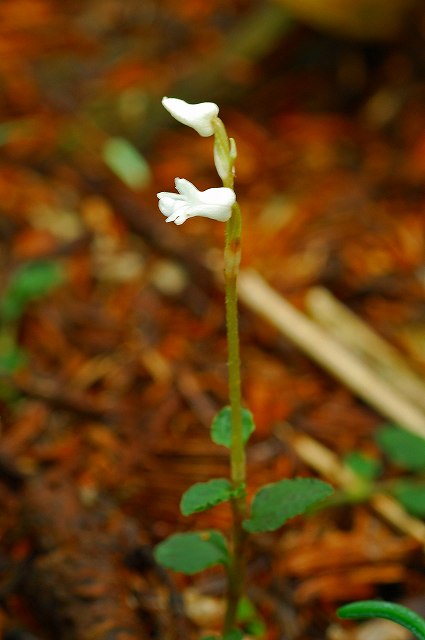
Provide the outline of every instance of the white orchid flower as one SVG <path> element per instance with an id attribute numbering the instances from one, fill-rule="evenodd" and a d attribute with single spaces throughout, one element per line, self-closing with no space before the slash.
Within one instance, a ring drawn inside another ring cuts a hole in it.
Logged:
<path id="1" fill-rule="evenodd" d="M 204 191 L 199 191 L 192 183 L 185 179 L 176 178 L 175 183 L 178 193 L 166 192 L 161 192 L 157 194 L 159 201 L 159 208 L 163 215 L 167 216 L 166 222 L 174 222 L 178 225 L 183 224 L 188 218 L 196 216 L 206 217 L 220 221 L 225 222 L 232 216 L 232 207 L 236 200 L 236 196 L 233 190 L 225 187 L 217 188 L 211 188 Z"/>
<path id="2" fill-rule="evenodd" d="M 195 129 L 201 136 L 206 137 L 213 135 L 214 131 L 212 120 L 219 114 L 219 108 L 215 103 L 209 102 L 204 102 L 196 104 L 190 104 L 181 99 L 164 97 L 162 100 L 163 105 L 176 120 Z"/>

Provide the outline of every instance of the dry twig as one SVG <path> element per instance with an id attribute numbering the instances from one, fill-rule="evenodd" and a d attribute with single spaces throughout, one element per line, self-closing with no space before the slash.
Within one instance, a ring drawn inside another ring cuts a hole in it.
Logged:
<path id="1" fill-rule="evenodd" d="M 425 385 L 420 378 L 410 367 L 400 352 L 387 342 L 359 317 L 333 296 L 331 292 L 322 287 L 314 287 L 308 291 L 306 298 L 306 304 L 308 311 L 313 318 L 317 322 L 345 346 L 355 353 L 379 375 L 383 377 L 388 383 L 395 387 L 423 410 L 425 410 Z"/>
<path id="2" fill-rule="evenodd" d="M 304 352 L 387 418 L 419 436 L 425 437 L 425 414 L 393 386 L 384 381 L 356 356 L 336 341 L 322 329 L 286 301 L 263 280 L 259 274 L 254 271 L 245 271 L 240 274 L 239 285 L 240 297 L 246 305 L 273 324 Z"/>
<path id="3" fill-rule="evenodd" d="M 336 454 L 309 436 L 298 433 L 289 425 L 276 428 L 276 435 L 286 441 L 289 435 L 292 445 L 300 458 L 324 477 L 343 489 L 347 489 L 359 480 L 354 473 L 340 462 Z M 419 520 L 409 515 L 398 502 L 389 496 L 382 494 L 375 494 L 370 498 L 369 502 L 373 509 L 377 513 L 398 530 L 410 536 L 425 547 L 425 525 Z"/>

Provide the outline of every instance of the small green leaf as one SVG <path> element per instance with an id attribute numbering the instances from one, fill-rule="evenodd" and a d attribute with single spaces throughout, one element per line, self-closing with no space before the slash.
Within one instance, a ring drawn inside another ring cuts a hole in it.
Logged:
<path id="1" fill-rule="evenodd" d="M 378 618 L 382 618 L 391 620 L 399 624 L 407 629 L 420 640 L 425 640 L 425 620 L 415 613 L 406 607 L 388 602 L 369 600 L 371 601 L 360 601 L 342 606 L 337 611 L 338 616 L 342 618 L 353 619 Z"/>
<path id="2" fill-rule="evenodd" d="M 9 375 L 14 373 L 26 365 L 27 361 L 26 353 L 17 345 L 13 343 L 8 345 L 5 349 L 0 336 L 0 374 L 7 374 Z"/>
<path id="3" fill-rule="evenodd" d="M 210 636 L 202 637 L 201 640 L 243 640 L 244 636 L 244 633 L 240 630 L 236 629 L 232 629 L 232 630 L 224 634 L 224 636 Z"/>
<path id="4" fill-rule="evenodd" d="M 230 406 L 226 406 L 213 418 L 211 437 L 214 443 L 230 448 L 231 444 L 232 436 L 231 411 Z M 252 413 L 246 409 L 242 409 L 242 427 L 244 444 L 246 444 L 255 428 Z"/>
<path id="5" fill-rule="evenodd" d="M 425 470 L 425 439 L 408 431 L 402 429 L 395 425 L 385 425 L 378 430 L 376 434 L 376 439 L 378 444 L 392 462 L 403 468 L 413 471 Z"/>
<path id="6" fill-rule="evenodd" d="M 136 147 L 124 138 L 118 137 L 112 137 L 108 139 L 103 148 L 103 159 L 107 166 L 128 186 L 133 189 L 139 189 L 144 187 L 150 182 L 151 173 L 148 164 Z"/>
<path id="7" fill-rule="evenodd" d="M 356 474 L 365 480 L 371 481 L 377 478 L 381 471 L 381 463 L 377 460 L 358 451 L 352 451 L 344 459 L 345 464 Z"/>
<path id="8" fill-rule="evenodd" d="M 314 478 L 297 478 L 282 480 L 273 484 L 268 485 L 260 489 L 254 497 L 251 512 L 251 517 L 243 522 L 244 529 L 252 533 L 276 530 L 289 519 L 306 512 L 309 508 L 328 497 L 334 491 L 330 485 Z"/>
<path id="9" fill-rule="evenodd" d="M 51 261 L 44 261 L 40 260 L 27 263 L 18 268 L 11 277 L 4 295 L 0 303 L 0 318 L 6 322 L 11 322 L 16 320 L 21 316 L 29 302 L 44 296 L 52 289 L 63 281 L 63 271 L 61 267 L 58 263 Z"/>
<path id="10" fill-rule="evenodd" d="M 407 511 L 412 515 L 419 518 L 425 518 L 425 482 L 417 482 L 405 480 L 401 480 L 392 488 L 392 493 Z"/>
<path id="11" fill-rule="evenodd" d="M 243 640 L 244 636 L 244 634 L 241 630 L 237 629 L 232 629 L 224 634 L 223 639 L 224 640 Z"/>
<path id="12" fill-rule="evenodd" d="M 192 486 L 183 494 L 180 505 L 180 509 L 183 515 L 187 516 L 196 512 L 200 512 L 210 508 L 218 504 L 229 500 L 241 492 L 233 490 L 230 481 L 226 479 L 213 479 L 206 482 L 198 483 Z"/>
<path id="13" fill-rule="evenodd" d="M 245 597 L 242 597 L 238 603 L 237 614 L 237 621 L 243 628 L 247 635 L 257 637 L 264 637 L 266 630 L 266 626 L 263 620 L 252 601 Z"/>
<path id="14" fill-rule="evenodd" d="M 228 560 L 228 554 L 226 541 L 222 534 L 217 531 L 209 531 L 205 532 L 200 532 L 180 533 L 171 536 L 156 547 L 154 552 L 157 562 L 170 569 L 187 574 L 193 574 L 215 565 L 220 564 L 227 564 Z"/>

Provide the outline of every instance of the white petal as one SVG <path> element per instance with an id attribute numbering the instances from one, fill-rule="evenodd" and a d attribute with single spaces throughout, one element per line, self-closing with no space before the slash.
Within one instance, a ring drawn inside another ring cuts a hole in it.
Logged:
<path id="1" fill-rule="evenodd" d="M 230 207 L 234 204 L 236 200 L 236 196 L 233 190 L 225 187 L 219 188 L 211 188 L 204 191 L 200 193 L 200 197 L 203 203 L 217 205 L 222 205 Z"/>
<path id="2" fill-rule="evenodd" d="M 181 208 L 185 206 L 186 204 L 184 200 L 176 200 L 172 198 L 167 195 L 167 196 L 160 198 L 158 205 L 161 212 L 165 215 L 169 215 Z"/>
<path id="3" fill-rule="evenodd" d="M 195 129 L 201 136 L 206 137 L 213 135 L 214 131 L 212 123 L 213 118 L 217 117 L 220 108 L 214 103 L 210 102 L 205 102 L 194 104 L 190 104 L 180 99 L 164 97 L 162 100 L 163 105 L 175 119 L 182 123 Z"/>
<path id="4" fill-rule="evenodd" d="M 176 225 L 180 225 L 184 223 L 188 218 L 190 216 L 187 216 L 183 214 L 179 214 L 174 220 L 174 221 Z"/>
<path id="5" fill-rule="evenodd" d="M 177 212 L 174 212 L 167 216 L 166 221 L 167 222 L 173 222 L 174 220 L 177 216 L 178 215 Z"/>
<path id="6" fill-rule="evenodd" d="M 189 181 L 185 179 L 175 178 L 175 184 L 176 188 L 180 195 L 179 197 L 183 198 L 189 202 L 195 202 L 200 201 L 201 196 L 201 192 Z"/>
<path id="7" fill-rule="evenodd" d="M 192 216 L 188 213 L 188 207 L 184 208 L 184 207 L 177 210 L 176 210 L 170 215 L 166 218 L 166 222 L 173 222 L 178 225 L 180 225 L 184 223 L 188 218 Z"/>
<path id="8" fill-rule="evenodd" d="M 177 194 L 173 192 L 160 192 L 156 194 L 159 199 L 166 197 L 176 200 L 184 200 L 183 196 L 179 194 Z"/>
<path id="9" fill-rule="evenodd" d="M 190 207 L 190 211 L 188 217 L 192 217 L 196 216 L 205 217 L 219 221 L 224 222 L 230 219 L 232 211 L 231 210 L 231 206 L 226 205 L 208 204 L 197 204 Z"/>

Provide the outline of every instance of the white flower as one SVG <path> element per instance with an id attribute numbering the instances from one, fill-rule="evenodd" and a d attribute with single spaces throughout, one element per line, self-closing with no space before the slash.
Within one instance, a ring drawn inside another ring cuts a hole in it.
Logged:
<path id="1" fill-rule="evenodd" d="M 211 188 L 204 191 L 199 191 L 192 183 L 185 179 L 176 178 L 175 183 L 178 193 L 164 192 L 158 193 L 160 211 L 167 217 L 166 222 L 174 222 L 178 225 L 183 224 L 188 218 L 196 216 L 206 217 L 224 222 L 230 219 L 232 212 L 232 207 L 236 200 L 235 194 L 233 190 L 225 187 L 217 188 Z"/>
<path id="2" fill-rule="evenodd" d="M 164 97 L 162 100 L 163 105 L 175 119 L 182 123 L 195 129 L 201 136 L 206 137 L 213 135 L 214 131 L 212 123 L 213 118 L 217 117 L 220 108 L 214 103 L 210 102 L 206 102 L 195 104 L 190 104 L 180 99 Z"/>

